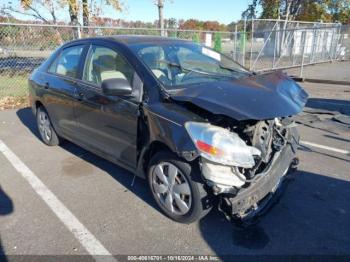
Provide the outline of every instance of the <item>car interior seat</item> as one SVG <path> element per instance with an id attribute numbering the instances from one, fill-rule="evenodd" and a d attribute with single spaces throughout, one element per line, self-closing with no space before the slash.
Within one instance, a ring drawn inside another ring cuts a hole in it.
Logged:
<path id="1" fill-rule="evenodd" d="M 157 55 L 154 53 L 149 52 L 142 55 L 142 57 L 145 62 L 149 67 L 155 76 L 160 80 L 166 83 L 170 83 L 170 80 L 166 73 L 159 68 L 159 62 L 157 62 Z"/>
<path id="2" fill-rule="evenodd" d="M 114 56 L 110 55 L 100 55 L 98 59 L 98 67 L 99 67 L 97 71 L 98 72 L 97 77 L 100 83 L 107 79 L 118 78 L 127 79 L 126 77 L 121 71 L 117 70 L 116 62 L 116 58 Z"/>

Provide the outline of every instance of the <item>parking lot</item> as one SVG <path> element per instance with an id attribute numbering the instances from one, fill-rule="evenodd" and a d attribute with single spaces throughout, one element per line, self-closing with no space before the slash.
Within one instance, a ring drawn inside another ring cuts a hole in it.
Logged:
<path id="1" fill-rule="evenodd" d="M 343 86 L 303 83 L 311 98 L 308 106 L 298 119 L 300 132 L 303 143 L 299 150 L 300 166 L 278 203 L 264 216 L 258 224 L 247 228 L 241 228 L 227 221 L 217 209 L 213 209 L 210 214 L 199 222 L 189 225 L 178 224 L 165 217 L 157 207 L 148 189 L 146 181 L 136 178 L 132 186 L 133 176 L 123 169 L 86 151 L 68 141 L 59 147 L 47 147 L 40 141 L 34 118 L 30 109 L 7 110 L 0 113 L 0 254 L 11 255 L 74 255 L 103 254 L 126 255 L 130 254 L 147 255 L 171 254 L 182 255 L 217 255 L 222 258 L 226 255 L 350 255 L 350 126 L 349 122 L 350 108 L 350 86 Z"/>

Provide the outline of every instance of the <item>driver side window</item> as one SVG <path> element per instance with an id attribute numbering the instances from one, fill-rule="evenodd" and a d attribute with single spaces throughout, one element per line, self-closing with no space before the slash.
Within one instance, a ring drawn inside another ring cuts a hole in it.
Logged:
<path id="1" fill-rule="evenodd" d="M 120 55 L 115 51 L 109 48 L 100 46 L 92 46 L 89 51 L 84 67 L 83 80 L 94 84 L 97 86 L 101 86 L 102 82 L 107 79 L 120 78 L 128 80 L 131 86 L 133 86 L 133 80 L 135 72 L 131 65 Z"/>

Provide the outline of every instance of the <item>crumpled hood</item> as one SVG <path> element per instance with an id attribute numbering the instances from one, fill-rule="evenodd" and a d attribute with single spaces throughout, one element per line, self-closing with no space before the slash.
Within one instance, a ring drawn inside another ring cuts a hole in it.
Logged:
<path id="1" fill-rule="evenodd" d="M 215 114 L 222 114 L 233 118 L 237 120 L 258 120 L 271 119 L 277 117 L 284 117 L 294 115 L 301 112 L 307 100 L 308 95 L 296 82 L 280 71 L 272 73 L 259 75 L 255 75 L 240 79 L 229 81 L 221 81 L 196 84 L 192 84 L 183 89 L 173 91 L 169 94 L 175 101 L 190 102 Z"/>

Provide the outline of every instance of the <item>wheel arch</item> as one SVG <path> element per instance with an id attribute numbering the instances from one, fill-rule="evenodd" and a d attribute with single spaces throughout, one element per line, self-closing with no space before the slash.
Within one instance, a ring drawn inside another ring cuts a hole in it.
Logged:
<path id="1" fill-rule="evenodd" d="M 141 176 L 145 178 L 146 178 L 147 171 L 149 163 L 151 159 L 157 152 L 164 151 L 169 152 L 173 152 L 165 143 L 155 140 L 157 141 L 152 141 L 149 145 L 142 150 L 138 163 L 138 170 Z"/>
<path id="2" fill-rule="evenodd" d="M 32 108 L 34 114 L 36 115 L 37 111 L 39 107 L 43 107 L 45 108 L 44 104 L 39 100 L 37 100 L 34 102 L 34 106 Z"/>

